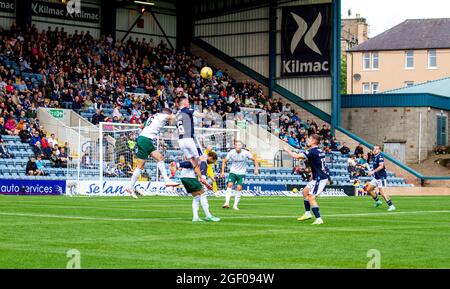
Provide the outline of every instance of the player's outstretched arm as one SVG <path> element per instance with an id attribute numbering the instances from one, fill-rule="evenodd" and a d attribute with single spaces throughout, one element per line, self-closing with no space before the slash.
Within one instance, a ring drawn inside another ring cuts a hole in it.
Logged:
<path id="1" fill-rule="evenodd" d="M 285 146 L 284 149 L 290 156 L 296 159 L 303 159 L 305 158 L 303 154 L 300 154 L 292 152 L 289 148 L 290 147 Z"/>
<path id="2" fill-rule="evenodd" d="M 256 177 L 259 173 L 259 165 L 256 157 L 254 156 L 251 158 L 254 162 L 254 174 Z"/>
<path id="3" fill-rule="evenodd" d="M 228 160 L 225 158 L 224 158 L 222 162 L 221 177 L 223 178 L 225 175 L 225 171 L 226 165 Z"/>
<path id="4" fill-rule="evenodd" d="M 202 112 L 194 111 L 193 116 L 197 118 L 206 118 L 211 120 L 215 119 L 213 117 L 207 114 Z"/>
<path id="5" fill-rule="evenodd" d="M 196 111 L 194 111 L 193 116 L 199 118 L 207 118 L 207 115 L 204 113 Z"/>
<path id="6" fill-rule="evenodd" d="M 174 114 L 168 116 L 168 121 L 169 125 L 171 125 L 175 123 L 176 121 L 176 115 Z"/>

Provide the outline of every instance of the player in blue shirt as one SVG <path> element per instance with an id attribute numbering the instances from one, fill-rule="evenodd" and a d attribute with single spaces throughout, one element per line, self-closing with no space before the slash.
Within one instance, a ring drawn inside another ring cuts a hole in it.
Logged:
<path id="1" fill-rule="evenodd" d="M 373 170 L 368 173 L 369 176 L 374 176 L 370 183 L 366 188 L 366 190 L 372 197 L 375 201 L 375 207 L 379 207 L 383 202 L 379 199 L 378 195 L 375 191 L 375 188 L 378 188 L 380 193 L 385 200 L 389 207 L 387 211 L 393 211 L 397 209 L 393 204 L 390 198 L 387 194 L 385 189 L 387 185 L 387 174 L 383 156 L 382 157 L 380 146 L 376 145 L 373 150 L 374 154 L 373 161 L 372 166 L 373 164 Z"/>
<path id="2" fill-rule="evenodd" d="M 194 117 L 201 118 L 206 118 L 207 115 L 194 110 L 190 106 L 188 97 L 180 97 L 177 99 L 177 103 L 179 110 L 176 116 L 176 125 L 178 129 L 179 139 L 179 145 L 180 149 L 183 153 L 186 159 L 191 161 L 193 165 L 194 170 L 199 177 L 201 177 L 201 174 L 199 166 L 199 158 L 202 154 L 202 150 L 195 137 L 194 128 Z M 208 182 L 201 182 L 205 184 Z"/>
<path id="3" fill-rule="evenodd" d="M 299 159 L 306 159 L 311 169 L 312 175 L 311 180 L 303 190 L 305 213 L 302 217 L 298 218 L 299 221 L 307 220 L 312 218 L 311 212 L 311 208 L 316 219 L 313 223 L 313 225 L 319 225 L 324 223 L 320 215 L 319 208 L 316 197 L 322 193 L 328 183 L 329 177 L 329 172 L 325 162 L 325 153 L 319 148 L 320 140 L 320 136 L 313 134 L 307 138 L 307 144 L 310 149 L 309 150 L 298 154 L 293 152 L 287 147 L 285 147 L 285 151 L 294 158 Z"/>

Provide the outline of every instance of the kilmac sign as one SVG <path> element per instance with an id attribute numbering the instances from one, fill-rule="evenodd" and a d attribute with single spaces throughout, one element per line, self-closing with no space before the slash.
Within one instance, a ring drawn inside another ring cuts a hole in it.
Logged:
<path id="1" fill-rule="evenodd" d="M 14 13 L 15 9 L 15 1 L 13 0 L 0 0 L 0 11 L 5 12 L 7 12 Z"/>
<path id="2" fill-rule="evenodd" d="M 100 11 L 98 8 L 86 7 L 84 6 L 80 8 L 78 12 L 74 11 L 68 12 L 72 9 L 67 9 L 67 5 L 56 3 L 51 3 L 36 1 L 32 1 L 32 15 L 42 17 L 55 18 L 67 20 L 82 21 L 80 22 L 100 23 Z M 72 1 L 68 1 L 71 3 Z"/>
<path id="3" fill-rule="evenodd" d="M 282 45 L 281 58 L 282 62 L 281 73 L 282 76 L 319 76 L 330 75 L 331 69 L 331 52 L 332 30 L 332 4 L 316 4 L 314 5 L 308 5 L 284 7 L 282 11 L 282 21 L 281 36 Z"/>

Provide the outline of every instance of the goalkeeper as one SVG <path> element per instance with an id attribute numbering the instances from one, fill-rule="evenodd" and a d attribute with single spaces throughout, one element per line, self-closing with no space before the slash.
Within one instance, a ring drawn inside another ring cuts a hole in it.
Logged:
<path id="1" fill-rule="evenodd" d="M 207 167 L 207 171 L 206 176 L 210 178 L 212 182 L 213 187 L 213 191 L 217 198 L 217 196 L 218 186 L 215 178 L 215 174 L 212 166 L 217 164 L 217 158 L 215 161 L 211 163 L 209 161 Z M 204 152 L 204 155 L 208 156 L 211 152 L 214 153 L 215 153 L 211 145 L 208 145 Z"/>

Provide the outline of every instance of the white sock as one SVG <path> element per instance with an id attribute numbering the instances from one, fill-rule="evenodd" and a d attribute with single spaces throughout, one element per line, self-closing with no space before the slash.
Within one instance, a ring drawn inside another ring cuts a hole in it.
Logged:
<path id="1" fill-rule="evenodd" d="M 225 205 L 229 205 L 231 197 L 232 190 L 231 188 L 227 188 L 225 196 L 226 200 L 225 201 Z"/>
<path id="2" fill-rule="evenodd" d="M 130 181 L 129 187 L 132 191 L 133 190 L 135 185 L 141 174 L 142 170 L 138 168 L 135 168 L 135 169 L 131 178 L 131 183 Z"/>
<path id="3" fill-rule="evenodd" d="M 236 191 L 236 193 L 234 203 L 234 207 L 237 208 L 239 202 L 241 197 L 241 193 L 240 191 Z"/>
<path id="4" fill-rule="evenodd" d="M 165 170 L 165 166 L 164 161 L 161 161 L 157 163 L 157 167 L 159 170 L 165 182 L 168 182 L 169 180 L 166 169 Z"/>
<path id="5" fill-rule="evenodd" d="M 206 193 L 205 193 L 200 196 L 200 202 L 204 212 L 207 218 L 212 216 L 209 210 L 209 204 L 208 202 Z"/>
<path id="6" fill-rule="evenodd" d="M 198 219 L 199 217 L 198 213 L 199 211 L 200 196 L 196 196 L 193 198 L 192 207 L 193 213 L 193 217 L 194 219 Z"/>

